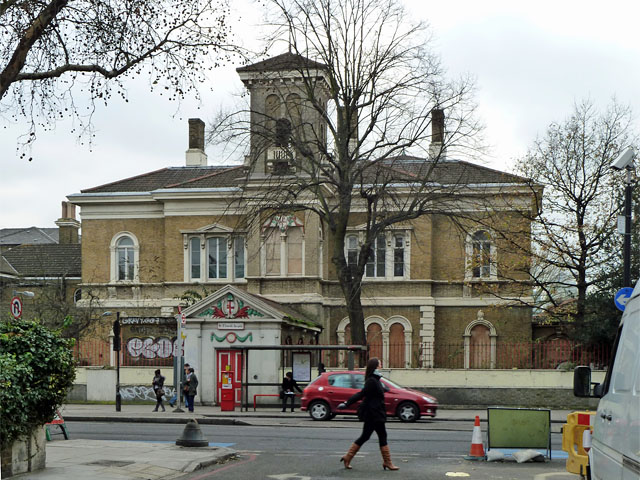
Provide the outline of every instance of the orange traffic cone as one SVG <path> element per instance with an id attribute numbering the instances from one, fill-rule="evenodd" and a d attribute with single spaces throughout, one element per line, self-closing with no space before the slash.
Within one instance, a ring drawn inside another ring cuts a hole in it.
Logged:
<path id="1" fill-rule="evenodd" d="M 470 451 L 469 455 L 464 458 L 470 460 L 485 460 L 485 454 L 483 445 L 482 440 L 482 435 L 480 427 L 480 421 L 479 416 L 476 416 L 472 435 L 472 439 Z"/>

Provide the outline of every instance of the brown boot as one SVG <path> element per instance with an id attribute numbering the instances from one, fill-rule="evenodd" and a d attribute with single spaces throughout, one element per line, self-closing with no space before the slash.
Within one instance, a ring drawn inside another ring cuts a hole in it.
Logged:
<path id="1" fill-rule="evenodd" d="M 353 443 L 346 454 L 341 458 L 342 463 L 343 462 L 346 469 L 352 469 L 351 465 L 350 467 L 350 462 L 359 450 L 360 446 L 355 443 Z"/>
<path id="2" fill-rule="evenodd" d="M 384 470 L 388 469 L 391 470 L 399 470 L 399 467 L 396 467 L 392 462 L 388 445 L 387 446 L 381 447 L 380 448 L 381 453 L 383 460 L 383 465 L 382 465 Z"/>

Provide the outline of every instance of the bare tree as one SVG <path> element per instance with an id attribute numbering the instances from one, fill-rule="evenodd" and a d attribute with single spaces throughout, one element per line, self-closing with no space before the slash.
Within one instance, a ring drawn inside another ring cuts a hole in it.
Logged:
<path id="1" fill-rule="evenodd" d="M 474 105 L 470 102 L 473 84 L 469 79 L 447 81 L 439 61 L 431 49 L 427 25 L 411 22 L 400 4 L 391 0 L 271 0 L 271 46 L 288 42 L 289 52 L 268 63 L 238 69 L 250 90 L 261 82 L 279 91 L 279 97 L 286 99 L 283 105 L 270 104 L 268 98 L 264 109 L 251 107 L 241 115 L 222 116 L 215 121 L 214 138 L 227 144 L 251 134 L 250 147 L 245 163 L 249 173 L 242 200 L 247 208 L 261 213 L 247 216 L 257 223 L 273 215 L 307 211 L 318 216 L 328 231 L 327 241 L 350 321 L 352 342 L 366 344 L 361 291 L 363 277 L 374 262 L 376 242 L 385 230 L 431 213 L 451 212 L 462 201 L 461 186 L 469 181 L 459 169 L 447 176 L 446 155 L 476 153 L 476 135 L 480 128 L 473 115 Z M 362 225 L 358 250 L 345 256 L 347 228 Z"/>
<path id="2" fill-rule="evenodd" d="M 551 123 L 544 137 L 536 140 L 526 156 L 518 161 L 517 170 L 536 184 L 544 187 L 544 198 L 538 198 L 542 212 L 538 217 L 530 219 L 534 222 L 534 242 L 532 251 L 535 267 L 530 271 L 532 282 L 539 293 L 538 301 L 552 310 L 569 297 L 575 296 L 576 302 L 573 315 L 576 325 L 583 325 L 588 291 L 597 287 L 604 271 L 619 260 L 620 251 L 610 246 L 620 243 L 616 229 L 616 216 L 620 213 L 622 186 L 622 178 L 610 168 L 610 164 L 622 150 L 632 143 L 630 109 L 613 101 L 604 112 L 599 112 L 590 100 L 575 105 L 573 113 L 563 123 Z"/>
<path id="3" fill-rule="evenodd" d="M 57 119 L 73 116 L 80 121 L 80 130 L 89 128 L 96 101 L 107 103 L 113 94 L 126 98 L 125 78 L 148 75 L 150 88 L 157 88 L 172 99 L 180 99 L 187 95 L 197 94 L 197 88 L 206 78 L 204 73 L 240 50 L 228 43 L 229 33 L 227 0 L 47 0 L 4 0 L 0 5 L 0 113 L 26 118 L 31 124 L 27 144 L 35 139 L 36 127 L 51 128 Z M 88 99 L 76 104 L 74 93 Z"/>

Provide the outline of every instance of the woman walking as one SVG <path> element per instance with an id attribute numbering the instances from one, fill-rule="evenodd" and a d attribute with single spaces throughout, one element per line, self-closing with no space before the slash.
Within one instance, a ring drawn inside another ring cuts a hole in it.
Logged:
<path id="1" fill-rule="evenodd" d="M 345 402 L 338 405 L 338 409 L 342 409 L 362 399 L 362 403 L 358 409 L 358 416 L 364 423 L 361 435 L 351 446 L 348 451 L 341 459 L 346 469 L 352 469 L 350 462 L 362 446 L 371 436 L 374 430 L 377 434 L 383 462 L 383 470 L 400 470 L 391 462 L 390 451 L 387 442 L 387 434 L 385 425 L 386 419 L 386 413 L 384 399 L 385 388 L 380 380 L 382 374 L 378 371 L 379 361 L 375 356 L 368 361 L 365 374 L 365 384 L 363 389 L 354 395 Z"/>
<path id="2" fill-rule="evenodd" d="M 155 408 L 152 412 L 157 412 L 159 407 L 161 407 L 164 413 L 165 409 L 163 402 L 164 389 L 164 385 L 165 377 L 161 375 L 160 369 L 155 370 L 155 375 L 152 381 L 153 390 L 156 396 L 156 404 Z"/>

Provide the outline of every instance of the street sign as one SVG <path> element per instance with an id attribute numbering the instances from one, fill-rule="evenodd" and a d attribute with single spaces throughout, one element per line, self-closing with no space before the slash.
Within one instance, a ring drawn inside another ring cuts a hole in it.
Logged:
<path id="1" fill-rule="evenodd" d="M 18 297 L 13 297 L 11 301 L 10 308 L 12 314 L 16 319 L 20 318 L 23 310 L 23 305 L 21 299 Z"/>
<path id="2" fill-rule="evenodd" d="M 185 326 L 186 324 L 186 316 L 183 312 L 181 315 L 181 322 L 182 326 Z"/>
<path id="3" fill-rule="evenodd" d="M 629 287 L 625 287 L 617 291 L 614 298 L 614 303 L 619 310 L 624 311 L 627 303 L 631 296 L 633 292 L 633 288 Z"/>

